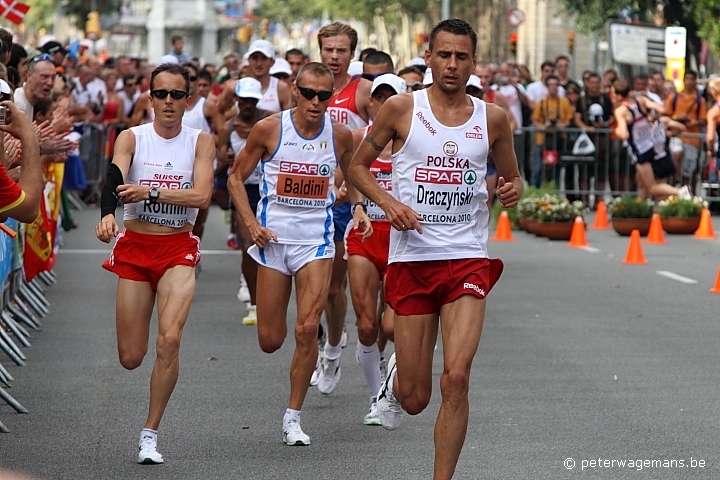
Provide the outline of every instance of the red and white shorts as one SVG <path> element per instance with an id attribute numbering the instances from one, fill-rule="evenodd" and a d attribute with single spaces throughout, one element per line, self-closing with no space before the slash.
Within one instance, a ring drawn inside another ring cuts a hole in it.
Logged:
<path id="1" fill-rule="evenodd" d="M 504 264 L 498 259 L 475 258 L 471 259 L 460 259 L 393 263 L 388 266 L 387 281 L 385 289 L 385 300 L 398 315 L 405 316 L 439 313 L 441 306 L 454 301 L 461 296 L 468 294 L 484 299 L 501 276 Z"/>
<path id="2" fill-rule="evenodd" d="M 190 232 L 186 232 L 167 235 L 150 235 L 131 231 L 126 229 L 118 236 L 109 258 L 102 264 L 103 268 L 116 274 L 121 278 L 125 279 L 150 283 L 153 290 L 157 289 L 158 282 L 168 269 L 181 265 L 195 267 L 200 260 L 200 239 Z"/>
<path id="3" fill-rule="evenodd" d="M 373 263 L 383 277 L 387 273 L 390 235 L 391 225 L 387 222 L 372 222 L 373 233 L 367 240 L 363 241 L 362 236 L 358 235 L 362 230 L 355 228 L 350 229 L 347 234 L 345 239 L 346 247 L 346 255 L 359 255 L 366 258 Z"/>

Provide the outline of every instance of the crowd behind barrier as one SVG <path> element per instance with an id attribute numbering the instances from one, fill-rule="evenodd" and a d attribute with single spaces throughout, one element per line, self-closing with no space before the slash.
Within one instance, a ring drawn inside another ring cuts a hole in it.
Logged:
<path id="1" fill-rule="evenodd" d="M 554 128 L 522 127 L 522 138 L 516 137 L 516 143 L 520 143 L 521 147 L 518 152 L 518 161 L 522 175 L 530 182 L 535 169 L 541 168 L 541 183 L 554 182 L 560 193 L 572 199 L 585 199 L 591 195 L 599 198 L 608 195 L 613 197 L 638 193 L 632 154 L 628 150 L 627 143 L 614 137 L 614 130 L 597 128 L 591 133 L 579 128 Z M 706 154 L 705 133 L 680 133 L 674 137 L 680 139 L 695 138 L 700 144 L 691 170 L 683 172 L 680 164 L 681 176 L 691 185 L 695 194 L 709 203 L 720 202 L 720 183 L 714 159 Z M 538 143 L 538 134 L 545 137 Z M 668 149 L 668 156 L 673 153 Z"/>

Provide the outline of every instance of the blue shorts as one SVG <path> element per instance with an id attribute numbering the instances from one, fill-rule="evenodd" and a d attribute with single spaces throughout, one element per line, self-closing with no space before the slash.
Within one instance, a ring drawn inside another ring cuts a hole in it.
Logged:
<path id="1" fill-rule="evenodd" d="M 351 203 L 349 201 L 340 205 L 333 207 L 334 237 L 334 241 L 344 241 L 344 237 L 348 224 L 352 219 Z"/>
<path id="2" fill-rule="evenodd" d="M 257 206 L 260 200 L 259 184 L 245 184 L 245 186 L 250 206 L 254 214 L 256 214 Z M 228 201 L 228 208 L 234 211 L 235 207 L 232 201 L 232 197 L 230 197 Z"/>

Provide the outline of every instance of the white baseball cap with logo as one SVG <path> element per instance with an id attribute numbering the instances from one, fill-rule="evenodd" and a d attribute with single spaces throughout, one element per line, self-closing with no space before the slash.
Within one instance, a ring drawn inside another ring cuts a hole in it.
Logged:
<path id="1" fill-rule="evenodd" d="M 262 99 L 263 95 L 262 90 L 262 86 L 260 82 L 254 78 L 250 77 L 246 77 L 242 79 L 237 81 L 235 91 L 235 95 L 240 98 L 253 98 L 258 100 Z"/>
<path id="2" fill-rule="evenodd" d="M 291 67 L 288 61 L 283 58 L 277 58 L 272 66 L 269 71 L 270 75 L 280 74 L 284 74 L 291 75 L 292 71 Z"/>
<path id="3" fill-rule="evenodd" d="M 390 73 L 386 73 L 379 76 L 374 79 L 371 89 L 371 95 L 382 85 L 388 85 L 394 90 L 396 94 L 405 93 L 407 92 L 407 86 L 405 81 L 400 77 Z"/>
<path id="4" fill-rule="evenodd" d="M 252 42 L 249 48 L 247 53 L 248 57 L 254 53 L 259 52 L 268 58 L 275 58 L 275 50 L 273 46 L 269 41 L 260 39 Z"/>
<path id="5" fill-rule="evenodd" d="M 347 73 L 352 76 L 361 75 L 362 75 L 363 71 L 363 62 L 359 61 L 354 61 L 349 64 Z"/>
<path id="6" fill-rule="evenodd" d="M 173 55 L 162 55 L 158 61 L 158 65 L 169 64 L 179 64 L 179 61 L 177 57 Z"/>
<path id="7" fill-rule="evenodd" d="M 411 59 L 406 66 L 408 67 L 417 66 L 425 67 L 426 65 L 425 59 L 421 57 L 417 57 L 412 59 Z"/>
<path id="8" fill-rule="evenodd" d="M 480 77 L 476 76 L 477 75 L 471 74 L 466 85 L 466 89 L 468 87 L 474 87 L 478 89 L 483 90 L 482 82 L 481 81 Z"/>

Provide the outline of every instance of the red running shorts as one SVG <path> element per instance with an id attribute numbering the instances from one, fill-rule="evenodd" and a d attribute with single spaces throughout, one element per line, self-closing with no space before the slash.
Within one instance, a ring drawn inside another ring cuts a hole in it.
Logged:
<path id="1" fill-rule="evenodd" d="M 385 291 L 386 301 L 398 315 L 405 316 L 439 313 L 441 306 L 454 301 L 461 296 L 471 294 L 483 300 L 501 276 L 504 264 L 498 259 L 475 258 L 473 259 L 460 259 L 393 263 L 388 266 L 387 281 Z"/>
<path id="2" fill-rule="evenodd" d="M 126 229 L 118 236 L 109 258 L 102 264 L 103 268 L 117 274 L 120 278 L 150 283 L 153 290 L 157 289 L 158 282 L 167 270 L 178 265 L 186 265 L 194 268 L 200 260 L 200 239 L 189 232 L 166 235 L 149 235 L 135 232 Z"/>
<path id="3" fill-rule="evenodd" d="M 380 273 L 381 277 L 385 275 L 387 271 L 388 265 L 389 243 L 390 231 L 391 225 L 387 222 L 372 222 L 373 233 L 367 240 L 363 241 L 361 235 L 357 235 L 363 231 L 357 228 L 352 228 L 347 235 L 346 240 L 346 249 L 347 255 L 359 255 L 366 258 L 373 263 Z"/>

